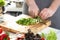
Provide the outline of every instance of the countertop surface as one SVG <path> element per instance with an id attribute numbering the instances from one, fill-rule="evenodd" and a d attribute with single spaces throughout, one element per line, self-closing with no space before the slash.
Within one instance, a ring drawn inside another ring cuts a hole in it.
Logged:
<path id="1" fill-rule="evenodd" d="M 52 29 L 56 32 L 57 36 L 57 40 L 60 40 L 60 30 L 49 27 L 48 27 L 43 30 L 39 32 L 38 33 L 38 34 L 42 33 L 46 33 L 46 34 Z M 10 36 L 11 40 L 16 40 L 16 39 L 18 36 L 18 34 L 16 34 L 10 33 Z M 13 35 L 13 36 L 12 37 L 12 35 Z"/>
<path id="2" fill-rule="evenodd" d="M 43 32 L 43 33 L 47 33 L 52 29 L 56 32 L 58 39 L 56 40 L 60 40 L 60 36 L 59 38 L 60 34 L 60 30 L 54 28 L 48 27 L 45 28 L 37 33 L 39 33 L 39 34 Z M 4 18 L 6 22 L 7 20 L 14 21 L 15 21 L 21 17 L 19 17 L 20 15 L 16 17 L 12 16 L 8 14 L 4 14 Z M 11 40 L 15 40 L 18 35 L 18 34 L 9 33 L 10 35 Z M 10 20 L 12 19 L 13 19 L 15 20 Z M 23 13 L 22 16 L 24 15 Z M 13 36 L 12 37 L 12 35 L 13 35 Z"/>

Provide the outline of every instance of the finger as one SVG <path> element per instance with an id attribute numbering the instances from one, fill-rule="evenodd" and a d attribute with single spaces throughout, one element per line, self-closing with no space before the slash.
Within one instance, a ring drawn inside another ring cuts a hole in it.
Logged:
<path id="1" fill-rule="evenodd" d="M 36 18 L 37 15 L 38 17 L 38 11 L 37 11 L 34 13 Z"/>
<path id="2" fill-rule="evenodd" d="M 32 11 L 29 10 L 29 14 L 31 15 Z"/>
<path id="3" fill-rule="evenodd" d="M 40 13 L 42 13 L 42 17 L 43 19 L 47 19 L 49 15 L 49 13 L 47 9 L 46 8 Z"/>
<path id="4" fill-rule="evenodd" d="M 35 15 L 33 11 L 30 11 L 30 16 L 35 17 Z"/>
<path id="5" fill-rule="evenodd" d="M 45 19 L 47 19 L 49 15 L 48 14 L 47 12 L 47 16 L 46 14 Z"/>
<path id="6" fill-rule="evenodd" d="M 42 14 L 43 16 L 43 12 L 41 11 L 42 12 L 38 15 L 43 19 Z"/>
<path id="7" fill-rule="evenodd" d="M 48 14 L 48 18 L 52 16 L 49 12 Z"/>
<path id="8" fill-rule="evenodd" d="M 40 14 L 40 16 L 43 18 L 41 19 L 45 19 L 46 14 L 45 10 L 42 10 Z"/>
<path id="9" fill-rule="evenodd" d="M 47 15 L 47 13 L 45 11 L 42 16 L 43 19 L 46 19 Z"/>
<path id="10" fill-rule="evenodd" d="M 45 11 L 45 9 L 43 9 L 40 14 L 41 17 Z"/>

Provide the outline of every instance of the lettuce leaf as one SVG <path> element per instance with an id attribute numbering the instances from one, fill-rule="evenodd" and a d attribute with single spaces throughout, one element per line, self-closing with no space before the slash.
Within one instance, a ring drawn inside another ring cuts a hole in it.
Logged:
<path id="1" fill-rule="evenodd" d="M 0 0 L 0 6 L 4 6 L 5 4 L 5 0 Z"/>
<path id="2" fill-rule="evenodd" d="M 47 34 L 46 38 L 47 36 L 46 40 L 57 40 L 57 38 L 56 33 L 52 30 Z"/>

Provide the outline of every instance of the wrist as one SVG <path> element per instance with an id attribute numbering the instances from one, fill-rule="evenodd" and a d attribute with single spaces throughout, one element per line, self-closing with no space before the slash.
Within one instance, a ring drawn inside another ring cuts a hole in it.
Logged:
<path id="1" fill-rule="evenodd" d="M 50 6 L 49 9 L 54 10 L 52 11 L 56 11 L 58 8 L 60 4 L 60 1 L 58 0 L 54 0 Z"/>
<path id="2" fill-rule="evenodd" d="M 26 0 L 26 2 L 29 8 L 30 5 L 31 6 L 36 6 L 35 0 Z"/>
<path id="3" fill-rule="evenodd" d="M 58 5 L 57 7 L 55 6 L 50 6 L 49 9 L 53 11 L 55 13 L 58 8 Z"/>

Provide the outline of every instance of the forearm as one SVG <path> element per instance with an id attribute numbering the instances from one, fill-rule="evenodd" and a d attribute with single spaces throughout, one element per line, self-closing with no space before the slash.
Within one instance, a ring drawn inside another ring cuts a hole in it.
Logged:
<path id="1" fill-rule="evenodd" d="M 54 0 L 50 7 L 49 8 L 55 11 L 57 10 L 57 9 L 60 5 L 60 0 Z"/>
<path id="2" fill-rule="evenodd" d="M 29 6 L 31 6 L 36 5 L 35 0 L 26 0 L 26 4 Z"/>

